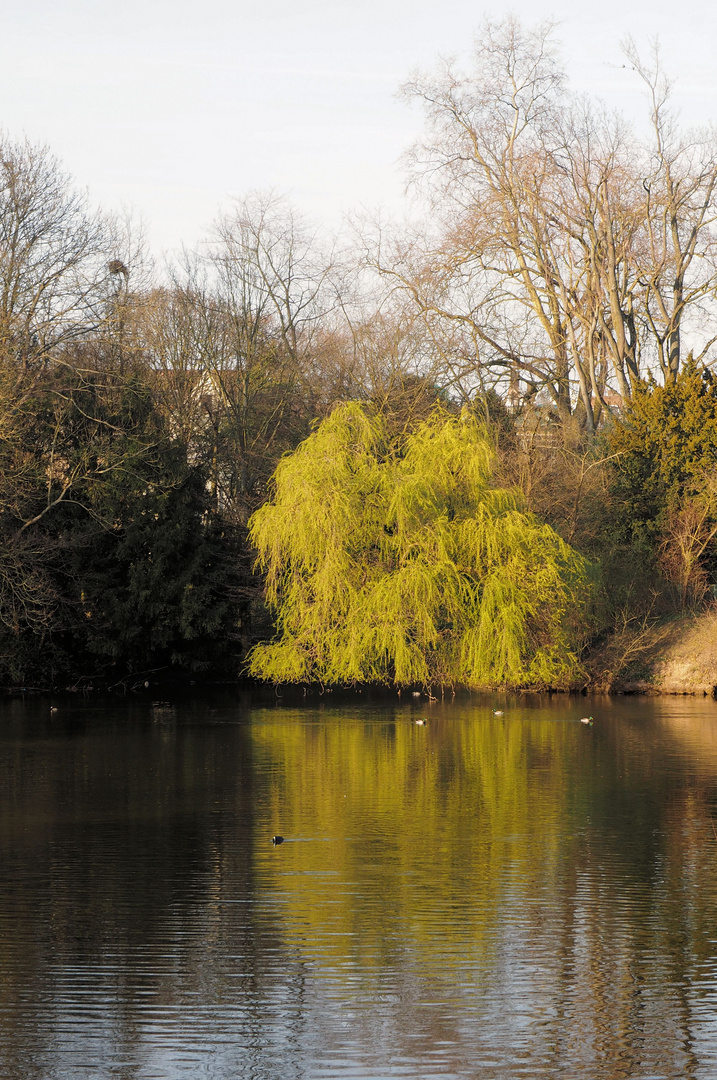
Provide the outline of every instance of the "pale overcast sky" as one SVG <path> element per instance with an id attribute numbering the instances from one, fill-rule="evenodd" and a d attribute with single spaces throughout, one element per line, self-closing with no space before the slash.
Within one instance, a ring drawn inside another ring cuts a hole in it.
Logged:
<path id="1" fill-rule="evenodd" d="M 4 0 L 0 46 L 0 125 L 8 135 L 47 143 L 94 201 L 112 210 L 128 204 L 145 219 L 156 252 L 196 242 L 222 206 L 251 189 L 272 187 L 289 194 L 298 207 L 332 227 L 344 212 L 360 205 L 398 207 L 403 186 L 399 156 L 420 129 L 420 112 L 396 100 L 396 89 L 415 66 L 430 67 L 439 55 L 465 55 L 483 18 L 483 7 L 461 0 L 428 3 L 423 0 L 276 0 L 263 6 L 241 0 L 129 0 Z M 635 117 L 643 107 L 633 75 L 621 66 L 620 42 L 630 33 L 646 52 L 651 36 L 660 37 L 666 67 L 677 79 L 675 96 L 686 124 L 717 120 L 717 8 L 693 1 L 662 3 L 604 1 L 587 5 L 566 0 L 506 3 L 497 0 L 489 7 L 492 19 L 512 12 L 528 24 L 555 18 L 574 88 L 599 95 Z"/>

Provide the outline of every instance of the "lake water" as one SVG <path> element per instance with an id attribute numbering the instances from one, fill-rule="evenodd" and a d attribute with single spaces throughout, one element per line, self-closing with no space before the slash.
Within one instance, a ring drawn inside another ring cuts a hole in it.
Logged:
<path id="1" fill-rule="evenodd" d="M 46 698 L 0 703 L 0 1076 L 5 1080 L 200 1080 L 263 1080 L 373 1078 L 714 1078 L 717 1074 L 717 702 L 693 699 L 478 697 L 449 701 L 347 698 L 263 704 L 238 695 L 178 702 L 63 700 L 52 716 Z M 594 726 L 578 722 L 588 711 Z"/>

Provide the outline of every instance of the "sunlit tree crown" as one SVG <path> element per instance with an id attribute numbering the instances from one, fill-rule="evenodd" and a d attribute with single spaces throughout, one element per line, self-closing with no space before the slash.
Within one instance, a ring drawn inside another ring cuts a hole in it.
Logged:
<path id="1" fill-rule="evenodd" d="M 574 628 L 590 591 L 585 561 L 524 507 L 519 492 L 492 487 L 493 449 L 487 430 L 466 410 L 459 418 L 438 410 L 413 432 L 391 440 L 382 417 L 351 403 L 339 406 L 298 449 L 280 462 L 274 477 L 274 497 L 250 520 L 251 536 L 266 574 L 267 599 L 277 613 L 278 635 L 273 643 L 257 645 L 250 657 L 251 674 L 278 682 L 377 683 L 404 685 L 568 685 L 579 676 Z"/>

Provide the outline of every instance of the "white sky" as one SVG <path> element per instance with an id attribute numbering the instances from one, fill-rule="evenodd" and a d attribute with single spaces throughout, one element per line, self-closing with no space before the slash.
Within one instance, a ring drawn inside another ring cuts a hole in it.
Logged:
<path id="1" fill-rule="evenodd" d="M 466 0 L 275 0 L 265 5 L 238 0 L 3 0 L 0 42 L 0 125 L 8 135 L 48 144 L 94 201 L 109 209 L 131 206 L 146 222 L 155 252 L 193 244 L 229 199 L 259 187 L 287 192 L 298 207 L 329 227 L 337 224 L 343 211 L 363 206 L 398 208 L 403 187 L 399 156 L 420 129 L 421 113 L 396 100 L 396 89 L 415 66 L 430 67 L 439 55 L 466 54 L 485 9 Z M 666 69 L 677 78 L 675 94 L 685 125 L 717 120 L 717 8 L 691 0 L 583 3 L 569 0 L 493 1 L 492 19 L 512 11 L 527 24 L 556 18 L 574 89 L 598 94 L 634 117 L 643 109 L 634 76 L 621 67 L 620 41 L 630 33 L 646 53 L 651 36 L 660 36 Z"/>

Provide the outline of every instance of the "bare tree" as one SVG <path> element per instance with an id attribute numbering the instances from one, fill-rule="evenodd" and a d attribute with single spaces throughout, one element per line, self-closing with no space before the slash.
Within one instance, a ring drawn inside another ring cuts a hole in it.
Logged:
<path id="1" fill-rule="evenodd" d="M 187 440 L 193 430 L 196 452 L 206 454 L 210 467 L 212 492 L 219 507 L 233 507 L 242 521 L 257 501 L 279 455 L 306 434 L 309 417 L 304 407 L 315 368 L 315 348 L 319 323 L 332 301 L 326 284 L 330 261 L 318 251 L 315 237 L 286 201 L 274 196 L 251 195 L 218 221 L 211 239 L 199 253 L 185 253 L 181 265 L 174 270 L 172 288 L 155 294 L 149 341 L 160 394 L 177 428 Z"/>
<path id="2" fill-rule="evenodd" d="M 113 357 L 103 356 L 105 339 L 114 337 L 115 312 L 107 301 L 118 298 L 110 263 L 118 258 L 112 246 L 119 234 L 106 217 L 94 212 L 47 149 L 2 138 L 0 142 L 0 622 L 17 630 L 23 625 L 44 626 L 52 616 L 56 595 L 45 569 L 50 560 L 49 541 L 43 530 L 49 515 L 75 497 L 79 486 L 98 480 L 121 463 L 106 453 L 112 426 L 87 404 L 113 379 Z M 125 302 L 126 278 L 121 274 Z"/>
<path id="3" fill-rule="evenodd" d="M 512 18 L 499 25 L 487 24 L 476 46 L 474 72 L 467 78 L 445 63 L 434 78 L 416 77 L 405 88 L 406 95 L 420 99 L 427 113 L 428 138 L 413 150 L 410 159 L 416 177 L 426 179 L 439 232 L 430 246 L 414 237 L 393 251 L 382 271 L 399 276 L 426 316 L 434 339 L 445 338 L 440 323 L 461 324 L 464 333 L 449 329 L 448 340 L 460 342 L 467 360 L 476 368 L 491 369 L 511 387 L 521 379 L 536 392 L 547 390 L 562 421 L 571 415 L 571 340 L 563 296 L 574 283 L 559 276 L 561 234 L 554 217 L 559 175 L 554 166 L 564 79 L 550 40 L 551 26 L 547 23 L 528 33 Z"/>
<path id="4" fill-rule="evenodd" d="M 702 358 L 715 339 L 717 273 L 714 228 L 717 145 L 710 135 L 681 136 L 668 109 L 668 91 L 657 62 L 643 66 L 632 44 L 627 55 L 647 87 L 651 102 L 651 137 L 640 141 L 620 118 L 568 94 L 548 23 L 528 31 L 511 17 L 498 24 L 486 23 L 476 43 L 473 68 L 467 76 L 446 62 L 432 75 L 417 75 L 404 88 L 407 97 L 421 102 L 427 117 L 426 137 L 408 155 L 413 181 L 429 200 L 430 224 L 375 240 L 367 258 L 393 288 L 407 296 L 423 319 L 427 342 L 443 354 L 445 371 L 454 385 L 497 386 L 511 403 L 545 401 L 565 432 L 594 431 L 603 410 L 630 398 L 635 385 L 652 373 L 673 379 L 682 361 L 685 328 Z"/>
<path id="5" fill-rule="evenodd" d="M 643 293 L 642 311 L 655 348 L 657 362 L 664 382 L 675 379 L 684 357 L 683 332 L 685 325 L 691 337 L 689 351 L 702 360 L 717 337 L 717 319 L 713 304 L 717 287 L 717 140 L 713 131 L 682 133 L 670 108 L 671 84 L 662 71 L 658 44 L 654 45 L 649 63 L 642 60 L 633 40 L 627 40 L 625 55 L 647 89 L 650 104 L 651 140 L 642 183 L 645 194 L 643 202 L 643 258 L 638 262 Z"/>
<path id="6" fill-rule="evenodd" d="M 49 359 L 69 341 L 85 335 L 98 324 L 101 283 L 107 277 L 105 220 L 89 210 L 85 196 L 73 188 L 70 180 L 47 150 L 25 143 L 16 145 L 3 138 L 0 142 L 0 356 L 20 373 L 26 373 Z"/>

